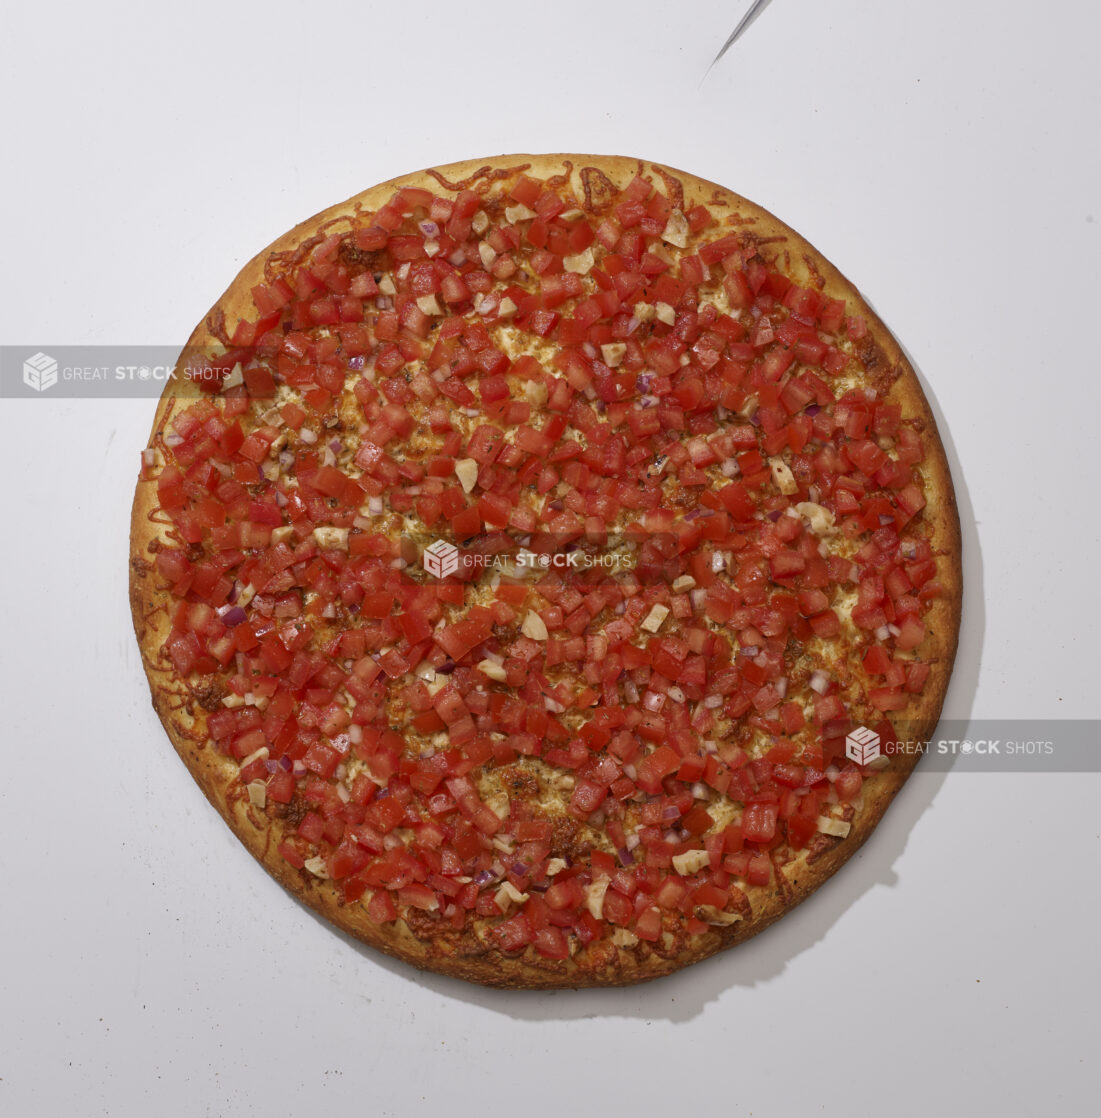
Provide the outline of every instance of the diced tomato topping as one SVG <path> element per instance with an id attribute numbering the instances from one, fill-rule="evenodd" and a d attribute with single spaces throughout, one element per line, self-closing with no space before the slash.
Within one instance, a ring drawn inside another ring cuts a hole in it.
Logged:
<path id="1" fill-rule="evenodd" d="M 194 399 L 180 398 L 141 463 L 165 538 L 136 570 L 165 604 L 161 666 L 185 681 L 210 748 L 238 770 L 240 802 L 279 828 L 278 855 L 378 925 L 403 920 L 460 935 L 479 919 L 497 950 L 550 964 L 604 958 L 607 940 L 658 945 L 668 929 L 696 937 L 745 901 L 740 888 L 770 886 L 775 868 L 816 845 L 820 815 L 836 802 L 855 812 L 872 771 L 846 762 L 844 737 L 859 723 L 886 733 L 936 676 L 928 610 L 948 586 L 928 504 L 923 428 L 895 393 L 858 386 L 874 328 L 841 289 L 790 269 L 787 254 L 658 175 L 586 182 L 582 199 L 566 181 L 513 170 L 501 177 L 399 188 L 377 209 L 328 226 L 298 251 L 270 258 L 249 310 L 225 323 L 213 378 Z"/>

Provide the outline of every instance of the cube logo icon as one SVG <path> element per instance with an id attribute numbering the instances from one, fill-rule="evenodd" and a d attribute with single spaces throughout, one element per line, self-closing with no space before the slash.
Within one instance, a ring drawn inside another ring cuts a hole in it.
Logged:
<path id="1" fill-rule="evenodd" d="M 424 551 L 422 557 L 422 563 L 425 570 L 436 577 L 441 579 L 453 574 L 459 567 L 459 551 L 456 546 L 443 540 L 437 540 Z"/>
<path id="2" fill-rule="evenodd" d="M 55 385 L 58 379 L 58 364 L 56 360 L 44 353 L 38 352 L 23 362 L 23 380 L 26 385 L 38 392 L 43 392 Z"/>
<path id="3" fill-rule="evenodd" d="M 859 765 L 866 765 L 877 759 L 880 755 L 881 740 L 879 734 L 869 728 L 861 726 L 849 733 L 846 737 L 846 743 L 845 752 L 848 759 Z"/>

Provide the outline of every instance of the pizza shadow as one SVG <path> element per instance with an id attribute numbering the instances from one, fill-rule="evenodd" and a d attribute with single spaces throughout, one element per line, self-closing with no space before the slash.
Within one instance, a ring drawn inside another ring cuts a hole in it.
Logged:
<path id="1" fill-rule="evenodd" d="M 622 988 L 540 991 L 491 989 L 422 971 L 383 956 L 340 932 L 349 946 L 377 965 L 432 992 L 519 1020 L 556 1021 L 624 1017 L 675 1023 L 691 1020 L 728 991 L 739 988 L 751 990 L 782 974 L 792 962 L 830 935 L 865 895 L 878 887 L 894 887 L 900 879 L 894 868 L 922 816 L 930 809 L 952 766 L 940 761 L 936 767 L 926 758 L 903 788 L 870 839 L 831 880 L 778 923 L 742 945 L 671 975 L 645 984 Z M 950 428 L 916 362 L 907 351 L 934 414 L 952 472 L 961 523 L 965 591 L 958 652 L 941 719 L 959 726 L 969 721 L 978 680 L 985 625 L 982 560 L 975 517 Z"/>

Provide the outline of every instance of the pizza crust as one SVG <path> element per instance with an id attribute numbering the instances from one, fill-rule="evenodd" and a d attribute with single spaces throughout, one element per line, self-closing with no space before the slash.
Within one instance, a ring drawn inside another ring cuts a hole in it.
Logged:
<path id="1" fill-rule="evenodd" d="M 403 920 L 379 926 L 368 919 L 364 905 L 346 905 L 335 885 L 289 865 L 277 851 L 282 826 L 252 804 L 237 779 L 238 765 L 206 742 L 203 704 L 216 708 L 220 697 L 192 692 L 160 651 L 171 626 L 172 598 L 154 569 L 155 552 L 167 541 L 165 520 L 158 515 L 155 480 L 138 482 L 132 513 L 130 551 L 130 598 L 134 625 L 155 709 L 175 748 L 212 805 L 263 867 L 293 894 L 344 931 L 375 948 L 416 966 L 484 985 L 517 989 L 625 985 L 666 975 L 752 937 L 794 907 L 840 869 L 870 835 L 916 763 L 917 754 L 887 771 L 868 775 L 850 833 L 788 863 L 767 888 L 745 887 L 753 914 L 730 926 L 713 929 L 674 953 L 661 956 L 645 945 L 613 951 L 581 968 L 573 958 L 563 962 L 545 960 L 529 949 L 520 956 L 508 955 L 468 937 L 418 938 Z M 299 224 L 247 263 L 189 340 L 180 358 L 217 343 L 209 321 L 219 313 L 231 324 L 252 311 L 250 288 L 264 280 L 264 266 L 273 253 L 291 251 L 323 229 L 336 232 L 358 210 L 375 210 L 400 186 L 422 186 L 438 192 L 457 192 L 459 185 L 528 172 L 539 179 L 568 173 L 579 196 L 595 207 L 611 183 L 619 190 L 641 171 L 668 189 L 683 189 L 686 207 L 701 202 L 738 216 L 740 226 L 789 255 L 792 276 L 802 272 L 806 284 L 843 299 L 867 321 L 876 364 L 894 376 L 885 398 L 902 405 L 904 414 L 924 421 L 926 509 L 943 594 L 924 615 L 928 632 L 920 652 L 934 666 L 924 689 L 897 718 L 906 720 L 915 739 L 929 739 L 937 724 L 956 653 L 962 598 L 961 543 L 958 516 L 947 459 L 919 380 L 892 335 L 847 279 L 804 239 L 764 209 L 718 185 L 671 168 L 624 157 L 549 154 L 470 160 L 405 176 L 374 187 Z M 158 405 L 149 445 L 154 446 L 182 395 L 171 381 Z"/>

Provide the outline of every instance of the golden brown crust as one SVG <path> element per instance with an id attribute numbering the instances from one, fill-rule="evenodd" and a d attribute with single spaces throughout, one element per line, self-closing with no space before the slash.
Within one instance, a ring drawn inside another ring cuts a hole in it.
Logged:
<path id="1" fill-rule="evenodd" d="M 625 985 L 673 972 L 755 935 L 812 893 L 844 864 L 868 837 L 907 778 L 917 758 L 896 759 L 889 770 L 869 776 L 848 838 L 819 841 L 779 870 L 768 888 L 747 891 L 753 914 L 733 926 L 712 931 L 662 955 L 645 947 L 609 951 L 605 965 L 591 959 L 589 968 L 544 960 L 532 952 L 513 958 L 468 936 L 418 938 L 403 920 L 380 926 L 368 919 L 364 905 L 345 905 L 334 885 L 290 866 L 277 851 L 282 826 L 274 814 L 251 806 L 237 778 L 238 766 L 206 742 L 203 705 L 217 700 L 177 677 L 161 649 L 169 631 L 172 599 L 153 566 L 157 549 L 169 540 L 167 519 L 158 514 L 155 481 L 140 481 L 136 489 L 131 525 L 130 592 L 133 620 L 156 710 L 175 748 L 214 807 L 250 851 L 281 884 L 343 930 L 378 949 L 414 965 L 486 985 L 514 988 Z M 768 212 L 724 188 L 678 170 L 623 157 L 552 154 L 477 159 L 412 174 L 372 188 L 299 224 L 247 263 L 187 342 L 182 359 L 217 341 L 211 325 L 220 317 L 230 323 L 251 312 L 250 289 L 262 280 L 272 254 L 292 251 L 324 228 L 336 229 L 359 210 L 375 210 L 400 185 L 455 192 L 462 187 L 473 188 L 526 171 L 535 177 L 567 176 L 587 208 L 597 211 L 638 173 L 654 175 L 669 192 L 683 191 L 685 207 L 702 202 L 730 224 L 757 237 L 773 253 L 783 253 L 789 273 L 832 297 L 844 298 L 868 322 L 871 349 L 866 354 L 890 400 L 922 424 L 927 457 L 922 467 L 928 504 L 922 515 L 929 525 L 944 593 L 926 613 L 928 632 L 921 654 L 933 667 L 924 691 L 899 716 L 915 739 L 929 738 L 938 721 L 956 650 L 962 595 L 959 521 L 946 456 L 918 378 L 890 333 L 848 280 L 803 239 Z M 150 445 L 156 445 L 181 393 L 171 381 L 156 411 Z"/>

